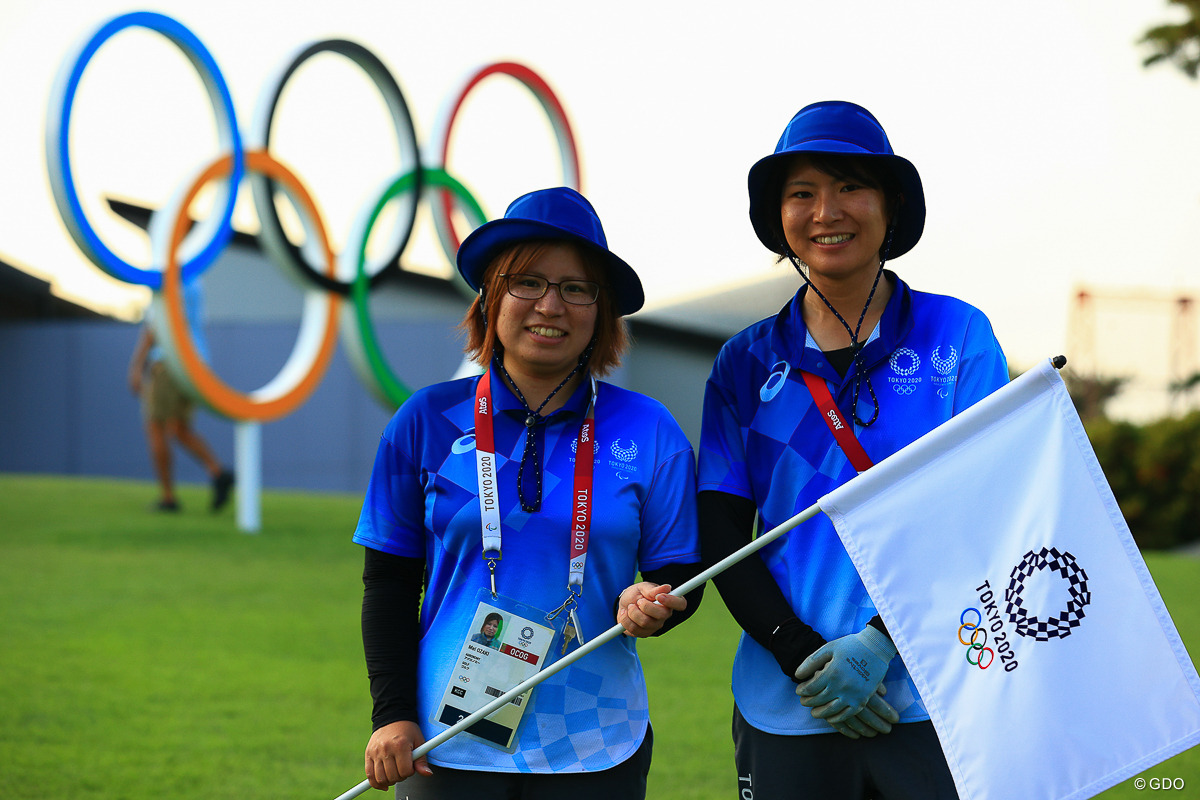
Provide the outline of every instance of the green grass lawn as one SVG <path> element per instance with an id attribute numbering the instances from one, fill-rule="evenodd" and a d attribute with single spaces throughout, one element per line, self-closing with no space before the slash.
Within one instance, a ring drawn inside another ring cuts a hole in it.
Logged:
<path id="1" fill-rule="evenodd" d="M 361 753 L 369 732 L 370 705 L 359 637 L 361 549 L 350 542 L 360 497 L 268 492 L 262 502 L 263 531 L 255 536 L 238 533 L 231 510 L 209 515 L 204 487 L 183 487 L 184 512 L 171 517 L 146 511 L 155 493 L 149 483 L 0 474 L 0 799 L 17 800 L 59 797 L 88 798 L 332 798 L 362 781 Z M 672 635 L 642 643 L 656 737 L 649 796 L 664 800 L 703 800 L 734 797 L 728 674 L 738 630 L 713 590 L 695 618 Z M 1200 580 L 1200 559 L 1152 554 L 1147 560 L 1185 641 L 1200 644 L 1200 611 L 1193 603 Z M 1200 791 L 1200 755 L 1194 749 L 1150 771 L 1146 777 L 1184 778 L 1190 791 Z M 1145 796 L 1129 781 L 1102 796 L 1110 799 Z"/>

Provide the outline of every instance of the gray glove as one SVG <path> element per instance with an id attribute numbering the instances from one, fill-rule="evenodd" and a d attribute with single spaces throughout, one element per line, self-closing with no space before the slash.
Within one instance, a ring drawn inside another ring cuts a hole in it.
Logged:
<path id="1" fill-rule="evenodd" d="M 862 737 L 871 738 L 892 731 L 892 724 L 898 722 L 899 716 L 895 709 L 882 698 L 886 693 L 886 686 L 881 683 L 873 697 L 869 698 L 867 704 L 859 714 L 837 723 L 830 723 L 834 729 L 851 739 L 857 739 Z"/>
<path id="2" fill-rule="evenodd" d="M 796 678 L 800 683 L 796 690 L 803 705 L 812 709 L 813 717 L 824 719 L 847 735 L 839 726 L 845 723 L 847 729 L 860 735 L 876 735 L 865 731 L 890 732 L 890 723 L 899 720 L 895 710 L 882 699 L 882 681 L 891 660 L 896 654 L 896 648 L 887 636 L 869 624 L 859 633 L 844 636 L 827 643 L 806 659 L 796 671 Z"/>

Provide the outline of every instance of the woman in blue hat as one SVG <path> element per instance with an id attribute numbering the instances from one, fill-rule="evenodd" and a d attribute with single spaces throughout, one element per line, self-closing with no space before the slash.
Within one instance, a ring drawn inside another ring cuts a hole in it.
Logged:
<path id="1" fill-rule="evenodd" d="M 714 562 L 751 540 L 756 512 L 761 530 L 769 530 L 814 503 L 818 498 L 973 404 L 1007 382 L 1007 361 L 984 314 L 957 299 L 913 290 L 884 264 L 909 252 L 921 237 L 926 212 L 921 180 L 913 164 L 895 154 L 881 125 L 864 107 L 832 100 L 806 106 L 790 121 L 773 154 L 757 162 L 749 172 L 750 219 L 762 244 L 795 267 L 803 284 L 781 312 L 740 332 L 722 347 L 706 387 L 698 482 L 702 541 L 706 562 Z M 717 587 L 743 631 L 733 669 L 735 755 L 742 797 L 954 798 L 955 787 L 920 696 L 829 520 L 821 514 L 716 578 Z M 937 528 L 937 509 L 930 508 L 929 526 Z"/>
<path id="2" fill-rule="evenodd" d="M 608 249 L 599 217 L 585 198 L 569 188 L 552 188 L 521 196 L 503 216 L 468 235 L 457 255 L 458 271 L 478 295 L 466 315 L 467 349 L 486 374 L 442 383 L 417 391 L 397 412 L 384 431 L 354 540 L 365 546 L 363 636 L 373 701 L 373 734 L 366 748 L 366 776 L 375 789 L 405 781 L 396 792 L 406 798 L 644 798 L 651 751 L 647 696 L 633 637 L 656 635 L 683 620 L 699 603 L 665 593 L 697 573 L 700 559 L 695 505 L 694 458 L 690 444 L 665 408 L 648 397 L 596 380 L 617 365 L 628 343 L 622 316 L 640 309 L 644 296 L 636 272 Z M 555 659 L 620 622 L 627 632 L 554 675 L 533 690 L 413 763 L 412 750 Z M 470 639 L 489 619 L 501 619 L 487 648 Z"/>

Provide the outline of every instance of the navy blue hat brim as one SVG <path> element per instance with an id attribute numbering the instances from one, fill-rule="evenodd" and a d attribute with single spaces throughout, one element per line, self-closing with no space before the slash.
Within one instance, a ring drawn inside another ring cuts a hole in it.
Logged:
<path id="1" fill-rule="evenodd" d="M 926 210 L 922 182 L 914 164 L 897 155 L 875 153 L 849 142 L 831 139 L 806 141 L 803 146 L 770 155 L 756 162 L 750 170 L 748 177 L 751 222 L 760 241 L 770 250 L 780 255 L 786 255 L 786 245 L 778 239 L 782 199 L 776 194 L 784 171 L 794 157 L 807 154 L 843 155 L 883 162 L 897 181 L 903 198 L 897 213 L 891 246 L 887 255 L 889 261 L 905 254 L 915 246 L 923 232 Z"/>
<path id="2" fill-rule="evenodd" d="M 608 250 L 600 247 L 590 240 L 549 223 L 519 218 L 501 218 L 485 223 L 473 231 L 461 244 L 456 259 L 458 270 L 467 284 L 475 291 L 479 291 L 487 268 L 497 256 L 512 246 L 525 241 L 546 240 L 571 242 L 599 256 L 606 272 L 605 281 L 608 288 L 613 294 L 618 315 L 623 316 L 639 311 L 644 304 L 644 290 L 636 272 L 623 260 Z"/>

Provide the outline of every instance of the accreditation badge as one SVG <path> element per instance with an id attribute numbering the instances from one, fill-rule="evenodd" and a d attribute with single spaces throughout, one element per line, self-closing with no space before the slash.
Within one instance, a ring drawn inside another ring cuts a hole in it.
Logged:
<path id="1" fill-rule="evenodd" d="M 482 589 L 476 611 L 465 636 L 447 686 L 431 720 L 443 726 L 452 726 L 537 673 L 551 660 L 551 648 L 559 633 L 556 628 L 547 626 L 547 613 L 502 596 L 494 596 L 486 589 Z M 463 734 L 508 752 L 515 752 L 517 733 L 534 689 L 530 689 L 466 730 Z"/>

